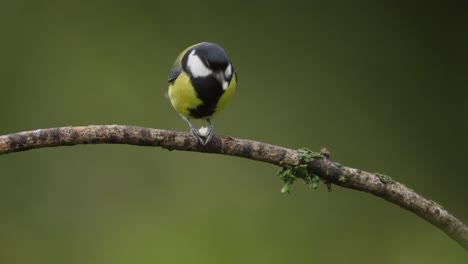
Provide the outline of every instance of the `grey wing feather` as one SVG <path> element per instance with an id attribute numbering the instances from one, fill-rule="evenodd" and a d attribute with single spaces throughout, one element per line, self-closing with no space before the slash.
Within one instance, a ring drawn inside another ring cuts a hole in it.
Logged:
<path id="1" fill-rule="evenodd" d="M 180 66 L 175 66 L 171 69 L 168 80 L 169 83 L 173 83 L 177 78 L 180 74 L 182 70 Z"/>

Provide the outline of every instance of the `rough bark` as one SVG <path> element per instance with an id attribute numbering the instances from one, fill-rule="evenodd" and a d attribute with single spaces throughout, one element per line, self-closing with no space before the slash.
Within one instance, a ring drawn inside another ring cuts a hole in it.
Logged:
<path id="1" fill-rule="evenodd" d="M 197 145 L 189 133 L 169 131 L 165 130 L 119 125 L 98 125 L 94 126 L 50 128 L 17 133 L 0 136 L 0 155 L 15 152 L 47 147 L 68 146 L 83 144 L 124 144 L 144 146 L 156 146 L 171 150 L 189 151 L 221 154 L 241 157 L 266 162 L 280 166 L 295 166 L 300 164 L 301 160 L 296 150 L 286 148 L 255 141 L 239 139 L 226 136 L 215 136 L 210 143 L 205 146 Z M 340 186 L 373 194 L 412 212 L 439 228 L 468 251 L 468 227 L 438 204 L 421 196 L 401 183 L 396 182 L 387 176 L 363 171 L 358 169 L 343 166 L 328 159 L 328 153 L 324 152 L 321 156 L 307 163 L 308 172 L 318 176 L 327 183 L 332 183 Z"/>

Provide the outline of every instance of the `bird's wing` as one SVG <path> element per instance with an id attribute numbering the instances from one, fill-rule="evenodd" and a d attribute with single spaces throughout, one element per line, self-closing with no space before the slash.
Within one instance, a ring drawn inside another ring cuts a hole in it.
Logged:
<path id="1" fill-rule="evenodd" d="M 175 81 L 180 74 L 182 70 L 182 60 L 184 56 L 187 52 L 191 50 L 195 47 L 204 43 L 198 43 L 187 48 L 181 53 L 180 53 L 175 62 L 173 67 L 170 72 L 168 82 L 171 84 Z"/>
<path id="2" fill-rule="evenodd" d="M 175 81 L 180 74 L 182 70 L 181 66 L 179 65 L 174 65 L 174 66 L 171 70 L 168 78 L 168 82 L 171 84 Z"/>

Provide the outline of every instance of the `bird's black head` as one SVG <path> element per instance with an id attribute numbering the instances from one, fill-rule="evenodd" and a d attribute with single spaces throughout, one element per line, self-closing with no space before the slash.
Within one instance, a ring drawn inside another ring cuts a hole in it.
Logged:
<path id="1" fill-rule="evenodd" d="M 181 61 L 183 70 L 189 75 L 192 80 L 199 78 L 214 80 L 220 84 L 223 90 L 227 89 L 231 80 L 234 75 L 234 69 L 224 49 L 218 45 L 211 43 L 205 42 L 195 45 L 187 50 Z"/>
<path id="2" fill-rule="evenodd" d="M 200 44 L 194 48 L 197 54 L 206 66 L 214 71 L 223 70 L 227 68 L 230 63 L 229 59 L 226 53 L 223 48 L 216 44 L 207 42 L 205 42 Z"/>

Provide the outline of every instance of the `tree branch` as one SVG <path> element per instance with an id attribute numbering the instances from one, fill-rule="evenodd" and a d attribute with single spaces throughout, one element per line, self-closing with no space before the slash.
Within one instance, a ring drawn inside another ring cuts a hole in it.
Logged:
<path id="1" fill-rule="evenodd" d="M 15 152 L 25 151 L 31 149 L 48 147 L 67 146 L 82 144 L 124 144 L 144 146 L 158 146 L 170 150 L 175 150 L 222 154 L 247 158 L 282 166 L 298 166 L 301 162 L 298 151 L 255 141 L 238 139 L 227 136 L 215 136 L 210 143 L 205 146 L 197 145 L 189 133 L 120 125 L 97 125 L 96 126 L 49 128 L 0 136 L 0 155 Z M 318 176 L 327 183 L 332 183 L 340 186 L 373 194 L 412 212 L 439 228 L 468 251 L 468 227 L 438 204 L 419 195 L 412 190 L 400 183 L 393 181 L 390 177 L 376 173 L 371 173 L 348 167 L 343 166 L 328 159 L 328 155 L 324 154 L 307 163 L 307 172 Z"/>

